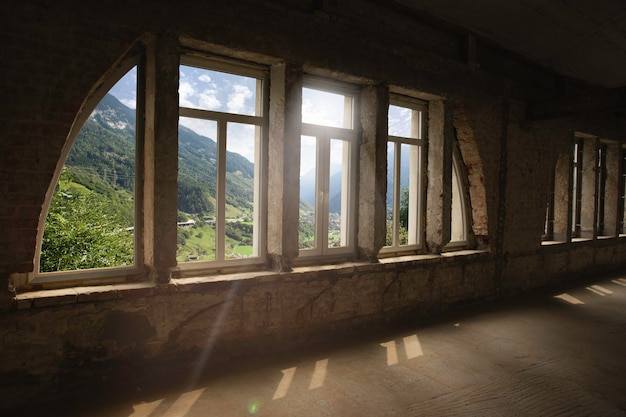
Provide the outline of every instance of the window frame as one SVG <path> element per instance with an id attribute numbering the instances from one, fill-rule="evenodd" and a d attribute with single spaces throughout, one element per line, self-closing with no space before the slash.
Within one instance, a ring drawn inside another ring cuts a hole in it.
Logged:
<path id="1" fill-rule="evenodd" d="M 316 154 L 315 247 L 300 249 L 295 263 L 300 264 L 320 259 L 329 259 L 354 255 L 356 248 L 356 233 L 357 215 L 356 188 L 358 171 L 357 166 L 358 162 L 360 130 L 358 126 L 359 114 L 359 89 L 350 85 L 306 74 L 302 78 L 302 92 L 305 88 L 340 95 L 352 99 L 350 123 L 350 127 L 334 127 L 304 122 L 301 117 L 300 142 L 303 136 L 316 137 Z M 346 205 L 344 218 L 342 213 L 342 229 L 341 234 L 345 236 L 346 244 L 338 247 L 328 247 L 329 202 L 330 182 L 330 145 L 332 140 L 339 140 L 344 141 L 344 150 L 343 159 L 348 165 L 345 171 L 346 178 L 342 179 L 342 189 L 347 186 L 347 195 L 342 195 L 342 205 Z M 318 197 L 321 193 L 324 198 L 320 201 Z M 348 155 L 344 155 L 347 147 Z"/>
<path id="2" fill-rule="evenodd" d="M 618 228 L 617 233 L 619 237 L 626 236 L 626 146 L 620 147 L 620 166 L 619 173 L 620 177 L 618 183 L 619 190 L 618 193 Z"/>
<path id="3" fill-rule="evenodd" d="M 459 201 L 461 214 L 463 238 L 460 240 L 452 240 L 452 235 L 450 241 L 445 248 L 447 250 L 457 250 L 465 248 L 470 244 L 470 238 L 469 223 L 467 205 L 467 191 L 465 183 L 463 180 L 464 167 L 461 161 L 461 157 L 455 149 L 452 154 L 452 180 L 457 182 L 459 189 Z M 452 214 L 451 216 L 451 222 L 454 221 Z M 452 185 L 454 188 L 454 183 Z"/>
<path id="4" fill-rule="evenodd" d="M 571 178 L 572 178 L 571 195 L 571 223 L 570 225 L 572 238 L 581 238 L 582 206 L 582 195 L 583 171 L 584 139 L 580 137 L 576 137 L 573 146 L 573 152 Z"/>
<path id="5" fill-rule="evenodd" d="M 418 138 L 414 138 L 391 135 L 387 132 L 387 144 L 394 143 L 394 184 L 392 208 L 392 245 L 386 245 L 381 248 L 379 254 L 384 255 L 422 253 L 425 247 L 425 205 L 426 191 L 425 182 L 427 154 L 428 128 L 427 124 L 428 116 L 428 102 L 423 100 L 392 93 L 390 93 L 389 104 L 395 106 L 405 108 L 415 112 L 419 112 Z M 414 235 L 416 243 L 403 245 L 398 244 L 399 216 L 402 190 L 400 182 L 401 160 L 400 148 L 404 144 L 417 147 L 416 176 L 416 182 L 415 187 L 409 187 L 416 189 L 417 199 L 414 210 L 409 210 L 409 216 L 413 218 L 413 223 L 409 222 L 409 226 L 414 225 L 415 230 L 406 232 Z M 387 212 L 384 217 L 387 219 Z"/>
<path id="6" fill-rule="evenodd" d="M 606 185 L 608 172 L 607 169 L 607 160 L 608 146 L 607 142 L 599 141 L 596 151 L 597 152 L 596 159 L 596 193 L 595 234 L 598 236 L 608 235 L 605 229 L 605 221 Z"/>
<path id="7" fill-rule="evenodd" d="M 172 270 L 174 275 L 183 277 L 191 273 L 195 274 L 215 271 L 242 270 L 253 270 L 266 264 L 267 246 L 267 148 L 269 125 L 269 68 L 262 65 L 219 56 L 194 54 L 182 52 L 179 67 L 185 66 L 253 78 L 257 79 L 257 94 L 256 99 L 257 115 L 248 115 L 219 111 L 185 107 L 177 103 L 179 110 L 179 117 L 184 117 L 216 122 L 218 137 L 214 138 L 217 147 L 216 186 L 216 205 L 215 209 L 216 233 L 216 259 L 207 261 L 179 262 Z M 228 123 L 252 125 L 258 130 L 255 145 L 255 160 L 254 197 L 257 201 L 254 216 L 253 239 L 257 247 L 257 254 L 248 258 L 229 259 L 225 257 L 225 235 L 226 161 L 225 163 Z M 220 197 L 224 201 L 218 206 L 217 201 Z"/>

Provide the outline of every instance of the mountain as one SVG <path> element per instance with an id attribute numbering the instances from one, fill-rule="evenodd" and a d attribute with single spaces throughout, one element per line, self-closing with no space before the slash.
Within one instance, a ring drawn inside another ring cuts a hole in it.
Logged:
<path id="1" fill-rule="evenodd" d="M 134 188 L 136 110 L 132 110 L 111 95 L 107 94 L 92 113 L 78 136 L 65 164 L 90 190 L 94 188 L 96 183 L 103 182 L 117 189 L 124 189 L 132 192 Z M 216 143 L 213 139 L 202 136 L 180 124 L 179 132 L 179 209 L 187 213 L 208 215 L 213 214 L 216 174 Z M 244 157 L 236 153 L 227 152 L 226 180 L 227 204 L 243 212 L 252 210 L 254 165 Z"/>
<path id="2" fill-rule="evenodd" d="M 341 189 L 342 181 L 341 164 L 334 164 L 330 166 L 331 171 L 331 175 L 329 183 L 329 192 L 330 196 L 329 205 L 329 212 L 334 213 L 341 213 Z M 308 203 L 313 206 L 315 205 L 316 186 L 316 174 L 315 169 L 311 169 L 300 177 L 300 199 Z"/>

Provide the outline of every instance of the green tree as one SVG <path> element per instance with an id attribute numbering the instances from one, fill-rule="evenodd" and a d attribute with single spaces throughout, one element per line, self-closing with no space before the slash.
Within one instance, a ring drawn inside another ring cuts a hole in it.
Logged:
<path id="1" fill-rule="evenodd" d="M 95 193 L 81 194 L 73 196 L 58 189 L 52 200 L 44 232 L 40 261 L 40 268 L 42 272 L 109 267 L 132 265 L 134 255 L 133 232 L 124 226 L 123 216 L 121 212 L 110 205 L 105 197 Z"/>

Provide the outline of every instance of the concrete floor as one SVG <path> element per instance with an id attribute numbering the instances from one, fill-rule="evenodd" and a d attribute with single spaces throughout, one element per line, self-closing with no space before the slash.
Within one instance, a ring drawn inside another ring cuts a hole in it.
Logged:
<path id="1" fill-rule="evenodd" d="M 626 275 L 606 277 L 564 288 L 544 290 L 510 300 L 464 308 L 419 324 L 404 326 L 338 343 L 252 363 L 243 364 L 237 369 L 182 384 L 176 380 L 174 386 L 140 387 L 127 399 L 84 404 L 79 401 L 64 404 L 60 410 L 48 406 L 39 411 L 41 415 L 107 417 L 258 416 L 600 416 L 626 416 Z"/>

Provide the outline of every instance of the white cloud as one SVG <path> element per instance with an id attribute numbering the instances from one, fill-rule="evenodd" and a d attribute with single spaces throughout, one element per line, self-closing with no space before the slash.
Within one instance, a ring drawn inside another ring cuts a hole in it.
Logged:
<path id="1" fill-rule="evenodd" d="M 182 81 L 179 84 L 179 97 L 180 105 L 186 107 L 193 107 L 194 105 L 193 101 L 191 100 L 195 94 L 195 90 L 193 86 L 188 82 L 180 80 Z"/>
<path id="2" fill-rule="evenodd" d="M 126 98 L 128 99 L 120 99 L 120 102 L 132 109 L 136 109 L 136 99 L 132 98 L 134 99 Z"/>
<path id="3" fill-rule="evenodd" d="M 255 143 L 255 130 L 254 126 L 234 123 L 229 125 L 227 144 L 227 150 L 233 152 L 238 153 L 254 163 Z"/>
<path id="4" fill-rule="evenodd" d="M 344 96 L 332 93 L 307 88 L 303 88 L 302 116 L 302 120 L 306 123 L 335 127 L 343 127 L 344 117 Z"/>
<path id="5" fill-rule="evenodd" d="M 227 107 L 229 112 L 240 114 L 251 114 L 250 106 L 248 102 L 249 99 L 254 97 L 253 92 L 247 87 L 243 85 L 234 85 L 233 90 L 228 97 Z"/>
<path id="6" fill-rule="evenodd" d="M 208 89 L 203 91 L 197 95 L 197 101 L 200 108 L 208 110 L 218 110 L 222 105 L 221 101 L 218 98 L 218 92 L 219 91 L 215 90 Z"/>
<path id="7" fill-rule="evenodd" d="M 203 74 L 198 77 L 199 82 L 200 81 L 206 83 L 208 83 L 212 81 L 211 77 L 207 74 Z"/>

